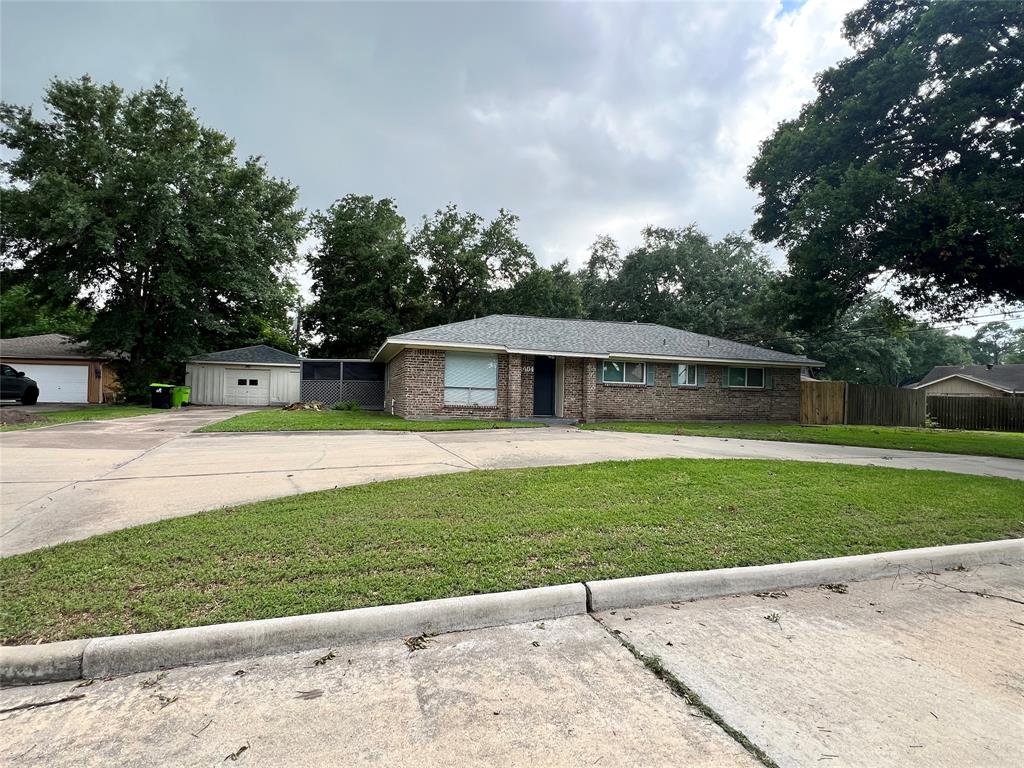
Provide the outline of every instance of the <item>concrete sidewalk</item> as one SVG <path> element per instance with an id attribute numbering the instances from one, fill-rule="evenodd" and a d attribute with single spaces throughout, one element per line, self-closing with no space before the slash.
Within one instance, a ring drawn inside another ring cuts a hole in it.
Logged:
<path id="1" fill-rule="evenodd" d="M 4 735 L 0 766 L 124 766 L 219 765 L 244 746 L 237 764 L 278 766 L 381 765 L 387 766 L 584 765 L 631 766 L 758 766 L 757 762 L 710 721 L 696 716 L 591 618 L 578 616 L 548 622 L 445 635 L 427 640 L 421 650 L 411 650 L 401 640 L 340 648 L 320 651 L 121 678 L 75 689 L 68 683 L 0 691 L 0 709 L 82 693 L 83 700 L 2 715 Z"/>
<path id="2" fill-rule="evenodd" d="M 768 766 L 1019 766 L 1024 760 L 1021 741 L 1024 617 L 1024 569 L 999 565 L 838 586 L 630 610 L 444 635 L 408 644 L 394 640 L 101 680 L 77 688 L 72 682 L 0 690 L 0 766 L 276 765 L 443 765 L 760 766 L 741 741 L 764 753 Z M 637 654 L 658 659 L 671 677 L 668 683 L 644 666 Z M 689 702 L 672 691 L 675 682 L 691 691 Z"/>
<path id="3" fill-rule="evenodd" d="M 964 571 L 908 574 L 901 577 L 807 589 L 610 612 L 597 617 L 645 656 L 658 657 L 666 669 L 728 723 L 756 744 L 783 768 L 814 765 L 915 767 L 1024 766 L 1024 566 L 993 565 Z"/>
<path id="4" fill-rule="evenodd" d="M 444 433 L 362 432 L 234 433 L 189 434 L 191 429 L 236 414 L 236 409 L 196 409 L 172 413 L 0 434 L 1 554 L 8 555 L 152 521 L 245 502 L 387 479 L 491 468 L 581 464 L 599 461 L 672 457 L 781 459 L 938 470 L 1024 479 L 1024 460 L 778 442 L 589 431 L 563 427 Z"/>

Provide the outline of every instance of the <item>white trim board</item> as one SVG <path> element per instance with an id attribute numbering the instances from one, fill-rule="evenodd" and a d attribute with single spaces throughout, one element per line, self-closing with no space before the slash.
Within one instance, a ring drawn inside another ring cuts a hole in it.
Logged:
<path id="1" fill-rule="evenodd" d="M 784 362 L 761 359 L 735 359 L 692 356 L 688 357 L 618 352 L 604 353 L 574 352 L 538 349 L 510 348 L 499 345 L 492 345 L 463 343 L 392 340 L 388 338 L 374 356 L 372 362 L 389 361 L 405 348 L 462 351 L 483 351 L 510 354 L 542 355 L 551 357 L 605 359 L 641 362 L 689 363 L 726 365 L 746 367 L 785 368 L 824 367 L 824 363 L 812 360 L 804 362 Z M 389 347 L 396 348 L 393 354 L 386 356 L 385 350 L 390 351 Z"/>

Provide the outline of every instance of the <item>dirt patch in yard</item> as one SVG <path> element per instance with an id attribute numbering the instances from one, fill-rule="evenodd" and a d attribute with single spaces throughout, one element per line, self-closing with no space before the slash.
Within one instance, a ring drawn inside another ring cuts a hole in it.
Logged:
<path id="1" fill-rule="evenodd" d="M 0 426 L 17 425 L 33 423 L 38 420 L 38 416 L 34 414 L 16 409 L 11 409 L 5 408 L 0 410 Z"/>

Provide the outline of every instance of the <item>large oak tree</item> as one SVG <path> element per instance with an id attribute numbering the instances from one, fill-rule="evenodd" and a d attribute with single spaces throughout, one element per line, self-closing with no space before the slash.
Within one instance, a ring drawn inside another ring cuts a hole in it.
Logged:
<path id="1" fill-rule="evenodd" d="M 15 270 L 31 289 L 57 304 L 75 300 L 97 313 L 84 337 L 95 349 L 125 354 L 129 364 L 125 380 L 135 388 L 152 376 L 169 375 L 180 361 L 197 352 L 281 337 L 287 330 L 287 311 L 295 291 L 285 276 L 303 232 L 303 213 L 295 207 L 298 190 L 287 182 L 270 177 L 261 158 L 236 159 L 234 142 L 222 133 L 202 125 L 182 95 L 161 84 L 128 95 L 114 84 L 100 85 L 85 76 L 78 80 L 54 80 L 45 93 L 46 117 L 37 117 L 29 108 L 8 104 L 0 105 L 0 140 L 10 153 L 2 163 L 4 215 L 0 227 L 3 267 Z"/>
<path id="2" fill-rule="evenodd" d="M 658 323 L 702 333 L 756 341 L 758 337 L 775 336 L 778 331 L 766 305 L 779 278 L 768 259 L 749 238 L 731 234 L 715 242 L 695 225 L 684 228 L 649 227 L 644 229 L 642 242 L 619 263 L 614 250 L 606 243 L 597 245 L 582 278 L 592 281 L 604 269 L 609 274 L 603 286 L 590 282 L 591 294 L 600 298 L 601 304 L 591 310 L 600 319 Z"/>
<path id="3" fill-rule="evenodd" d="M 537 268 L 536 259 L 518 234 L 518 217 L 502 208 L 490 223 L 476 213 L 462 212 L 452 203 L 423 220 L 412 239 L 413 250 L 420 262 L 425 265 L 428 281 L 428 297 L 433 321 L 439 324 L 469 319 L 491 312 L 493 293 L 510 288 Z"/>
<path id="4" fill-rule="evenodd" d="M 856 53 L 817 78 L 818 96 L 793 120 L 781 124 L 761 148 L 747 179 L 762 197 L 753 233 L 763 241 L 779 243 L 787 252 L 792 274 L 792 310 L 804 328 L 826 326 L 882 278 L 897 292 L 905 307 L 952 317 L 985 300 L 1024 300 L 1024 4 L 1020 0 L 871 0 L 844 20 L 844 34 Z"/>
<path id="5" fill-rule="evenodd" d="M 320 244 L 308 257 L 314 300 L 307 310 L 304 325 L 319 341 L 313 345 L 312 353 L 321 356 L 361 357 L 373 354 L 386 337 L 418 327 L 425 312 L 425 274 L 415 259 L 406 234 L 406 223 L 391 199 L 375 199 L 371 196 L 349 195 L 335 202 L 327 211 L 315 214 L 311 222 Z"/>

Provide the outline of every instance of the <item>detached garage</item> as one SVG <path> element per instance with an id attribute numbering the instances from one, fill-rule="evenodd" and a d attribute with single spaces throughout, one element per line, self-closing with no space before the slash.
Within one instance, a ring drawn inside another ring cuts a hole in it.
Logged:
<path id="1" fill-rule="evenodd" d="M 191 387 L 191 402 L 198 405 L 220 405 L 263 406 L 292 403 L 299 399 L 300 362 L 297 356 L 266 345 L 257 345 L 237 349 L 215 352 L 191 358 L 186 365 L 185 384 Z"/>
<path id="2" fill-rule="evenodd" d="M 85 344 L 75 342 L 68 336 L 59 333 L 0 340 L 0 361 L 36 381 L 39 389 L 39 403 L 102 403 L 114 400 L 118 390 L 116 374 L 108 367 L 109 357 L 89 353 Z"/>

